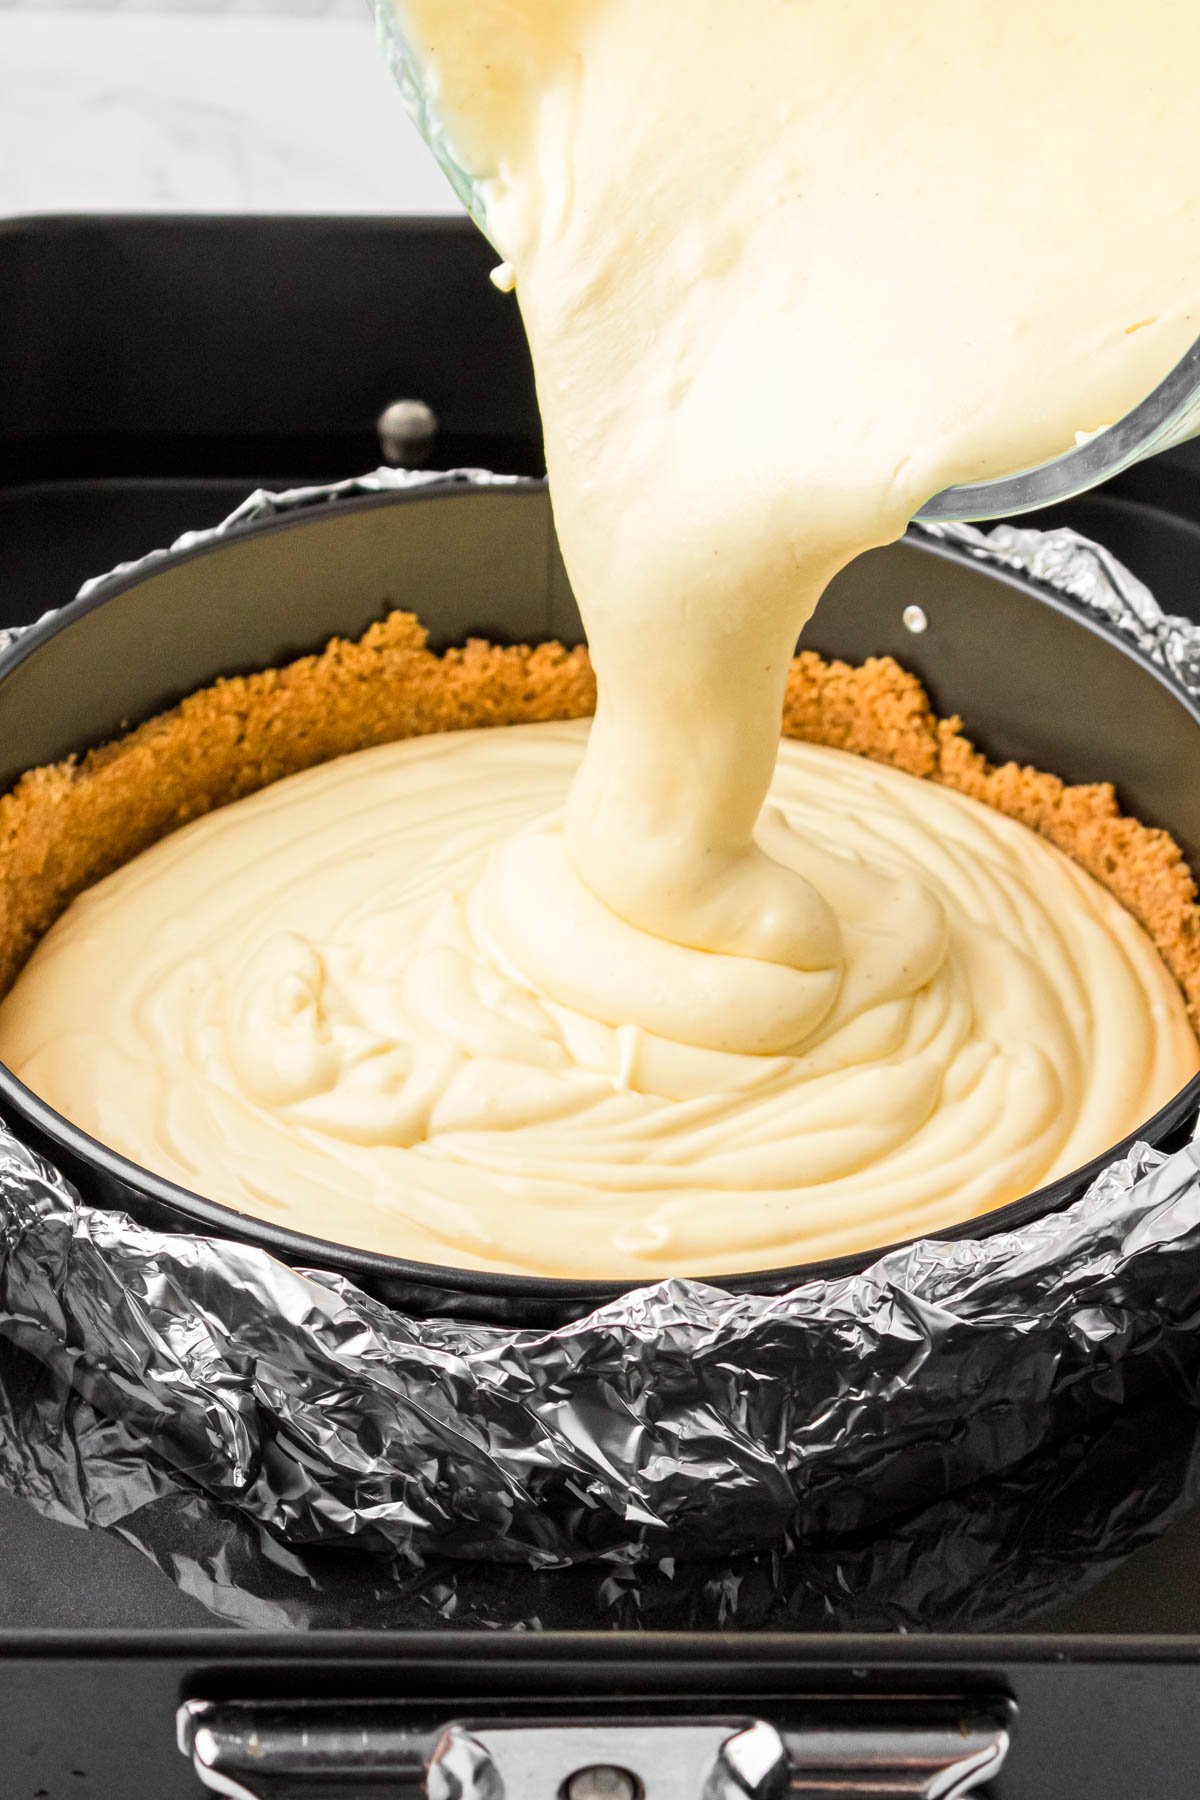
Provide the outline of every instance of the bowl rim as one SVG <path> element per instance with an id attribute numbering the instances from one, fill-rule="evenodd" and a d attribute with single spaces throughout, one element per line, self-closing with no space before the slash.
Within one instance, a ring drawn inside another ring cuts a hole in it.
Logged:
<path id="1" fill-rule="evenodd" d="M 626 1278 L 559 1277 L 496 1272 L 420 1262 L 303 1233 L 203 1196 L 146 1168 L 91 1136 L 41 1099 L 0 1060 L 0 1104 L 34 1126 L 41 1136 L 121 1187 L 150 1200 L 210 1236 L 231 1237 L 275 1254 L 292 1267 L 332 1268 L 398 1289 L 449 1291 L 491 1303 L 507 1303 L 518 1317 L 521 1303 L 559 1303 L 565 1314 L 582 1303 L 598 1305 L 670 1278 L 650 1272 Z M 1002 1235 L 1057 1211 L 1142 1138 L 1160 1141 L 1200 1109 L 1200 1072 L 1137 1129 L 1084 1164 L 1014 1200 L 950 1227 L 807 1263 L 688 1278 L 733 1293 L 779 1294 L 807 1283 L 853 1275 L 917 1243 L 944 1244 Z M 455 496 L 459 499 L 545 491 L 544 479 L 511 479 L 495 486 L 435 482 L 339 499 L 337 507 L 284 511 L 125 566 L 87 585 L 80 596 L 26 628 L 0 654 L 0 687 L 20 664 L 87 614 L 171 567 L 213 556 L 247 538 L 265 536 L 350 513 Z M 1163 686 L 1200 730 L 1200 705 L 1136 644 L 1101 621 L 1082 612 L 1043 580 L 981 561 L 970 549 L 930 537 L 918 528 L 905 538 L 924 552 L 976 569 L 1032 595 L 1134 662 Z"/>
<path id="2" fill-rule="evenodd" d="M 1197 336 L 1157 385 L 1125 415 L 1063 452 L 1025 470 L 979 482 L 954 485 L 933 496 L 918 512 L 919 520 L 957 522 L 989 520 L 1018 515 L 1075 498 L 1125 470 L 1144 457 L 1200 434 L 1200 340 Z"/>

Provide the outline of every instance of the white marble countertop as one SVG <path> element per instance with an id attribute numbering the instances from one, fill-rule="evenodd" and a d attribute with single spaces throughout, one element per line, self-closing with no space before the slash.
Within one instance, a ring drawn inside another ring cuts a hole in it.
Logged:
<path id="1" fill-rule="evenodd" d="M 0 2 L 0 216 L 77 211 L 348 212 L 457 212 L 458 202 L 407 119 L 364 8 L 316 16 L 219 12 L 154 12 L 120 8 L 69 11 Z"/>

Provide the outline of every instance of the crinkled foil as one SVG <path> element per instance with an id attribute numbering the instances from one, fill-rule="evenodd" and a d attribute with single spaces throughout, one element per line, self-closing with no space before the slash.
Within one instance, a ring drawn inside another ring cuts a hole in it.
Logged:
<path id="1" fill-rule="evenodd" d="M 0 1485 L 57 1522 L 103 1528 L 149 1558 L 184 1594 L 224 1621 L 255 1629 L 704 1629 L 908 1632 L 1088 1627 L 1078 1608 L 1092 1586 L 1183 1518 L 1200 1501 L 1200 1407 L 1188 1393 L 1154 1390 L 1142 1403 L 1107 1408 L 1084 1428 L 1044 1448 L 1002 1475 L 972 1484 L 867 1536 L 784 1543 L 767 1552 L 692 1562 L 668 1558 L 634 1569 L 589 1563 L 551 1572 L 433 1557 L 416 1566 L 406 1559 L 291 1546 L 155 1459 L 135 1430 L 102 1415 L 52 1372 L 0 1343 Z M 114 1596 L 89 1594 L 88 1625 L 129 1624 L 128 1579 Z M 1133 1611 L 1127 1586 L 1119 1601 L 1123 1630 L 1163 1629 L 1163 1618 Z"/>
<path id="2" fill-rule="evenodd" d="M 963 549 L 983 561 L 1032 578 L 1078 604 L 1081 610 L 1105 622 L 1116 634 L 1130 640 L 1179 683 L 1193 699 L 1200 698 L 1200 628 L 1186 617 L 1165 614 L 1147 587 L 1102 546 L 1067 528 L 1045 531 L 1000 524 L 987 533 L 965 523 L 921 523 L 923 534 Z"/>
<path id="3" fill-rule="evenodd" d="M 211 1604 L 254 1623 L 255 1583 L 238 1581 L 268 1544 L 307 1595 L 270 1603 L 322 1623 L 321 1578 L 295 1572 L 312 1555 L 363 1571 L 349 1583 L 367 1612 L 405 1601 L 463 1622 L 487 1622 L 506 1598 L 543 1620 L 567 1603 L 658 1623 L 664 1594 L 698 1622 L 769 1622 L 791 1603 L 797 1624 L 830 1588 L 874 1594 L 880 1543 L 913 1569 L 963 1493 L 992 1521 L 1054 1476 L 1054 1445 L 1093 1442 L 1167 1374 L 1190 1382 L 1200 1323 L 1200 1149 L 1135 1150 L 1111 1164 L 1076 1205 L 1005 1236 L 908 1246 L 855 1276 L 810 1282 L 781 1297 L 732 1296 L 696 1280 L 672 1280 L 639 1290 L 560 1330 L 536 1331 L 400 1315 L 329 1272 L 291 1269 L 253 1247 L 182 1233 L 162 1234 L 95 1205 L 9 1133 L 0 1137 L 0 1339 L 41 1367 L 40 1399 L 3 1421 L 0 1475 L 57 1516 L 123 1528 Z M 935 534 L 1046 582 L 1138 643 L 1193 693 L 1200 630 L 1162 615 L 1149 594 L 1104 553 L 1071 534 L 941 528 Z M 212 536 L 277 512 L 413 483 L 385 470 L 337 488 L 255 496 Z M 196 1523 L 199 1508 L 217 1536 L 186 1555 L 145 1529 L 147 1517 Z M 967 1533 L 959 1549 L 961 1605 L 977 1590 L 982 1538 Z M 893 1607 L 895 1624 L 920 1623 L 922 1577 Z"/>
<path id="4" fill-rule="evenodd" d="M 254 490 L 235 510 L 217 525 L 183 533 L 166 548 L 156 549 L 83 583 L 77 598 L 84 598 L 115 580 L 146 571 L 170 556 L 218 541 L 243 527 L 296 511 L 326 507 L 346 499 L 408 491 L 419 488 L 500 487 L 520 486 L 523 478 L 469 467 L 442 472 L 383 467 L 337 483 L 304 487 L 279 492 L 263 489 Z M 20 634 L 20 627 L 8 630 L 8 642 Z"/>
<path id="5" fill-rule="evenodd" d="M 865 1530 L 914 1503 L 1020 1461 L 1103 1403 L 1127 1397 L 1145 1370 L 1189 1364 L 1200 1312 L 1200 1151 L 1143 1152 L 1115 1164 L 1074 1208 L 1005 1237 L 913 1247 L 884 1258 L 863 1275 L 809 1284 L 782 1298 L 735 1296 L 683 1279 L 640 1290 L 567 1327 L 545 1333 L 399 1316 L 331 1273 L 292 1270 L 252 1247 L 154 1231 L 85 1203 L 31 1152 L 11 1140 L 0 1146 L 0 1333 L 62 1375 L 103 1416 L 117 1419 L 160 1461 L 295 1545 L 339 1544 L 418 1559 L 441 1555 L 546 1568 L 601 1558 L 619 1565 L 745 1553 L 806 1536 Z"/>

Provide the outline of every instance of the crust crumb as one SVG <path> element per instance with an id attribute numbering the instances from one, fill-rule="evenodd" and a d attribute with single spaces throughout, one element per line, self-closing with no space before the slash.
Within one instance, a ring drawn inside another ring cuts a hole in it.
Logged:
<path id="1" fill-rule="evenodd" d="M 444 730 L 583 717 L 595 710 L 595 683 L 586 651 L 555 645 L 501 647 L 479 639 L 438 656 L 428 649 L 426 632 L 413 614 L 394 612 L 354 642 L 335 638 L 320 652 L 275 669 L 220 680 L 102 747 L 62 763 L 30 770 L 0 802 L 0 996 L 8 990 L 36 943 L 77 894 L 185 822 L 306 768 L 372 745 Z M 784 734 L 853 752 L 968 794 L 1041 833 L 1102 883 L 1144 926 L 1185 993 L 1193 1024 L 1200 1027 L 1200 910 L 1195 879 L 1170 835 L 1122 814 L 1110 784 L 1068 786 L 1054 775 L 1014 764 L 993 765 L 972 746 L 959 719 L 937 719 L 919 681 L 890 658 L 871 658 L 858 668 L 804 651 L 793 660 L 784 708 Z"/>

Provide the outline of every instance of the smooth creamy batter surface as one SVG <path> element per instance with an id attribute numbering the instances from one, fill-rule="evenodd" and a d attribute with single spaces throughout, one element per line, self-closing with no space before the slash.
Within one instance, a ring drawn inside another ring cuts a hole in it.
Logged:
<path id="1" fill-rule="evenodd" d="M 540 867 L 587 739 L 582 722 L 442 734 L 359 753 L 290 779 L 184 828 L 82 896 L 43 941 L 0 1013 L 0 1050 L 32 1087 L 96 1137 L 188 1187 L 298 1230 L 438 1263 L 580 1277 L 734 1272 L 836 1253 L 959 1222 L 1077 1166 L 1149 1117 L 1200 1065 L 1179 992 L 1142 929 L 1092 878 L 1028 829 L 967 798 L 837 750 L 784 742 L 767 827 L 813 842 L 806 873 L 839 919 L 845 975 L 822 1016 L 785 1055 L 739 1044 L 793 1008 L 779 970 L 676 946 L 645 958 L 641 937 L 579 891 L 553 897 L 546 916 L 573 930 L 577 905 L 604 961 L 584 974 L 613 996 L 605 1009 L 549 998 L 510 957 L 510 833 L 530 867 Z M 631 982 L 674 1023 L 681 991 L 696 1010 L 688 1042 L 625 1023 Z M 553 968 L 571 946 L 549 939 L 543 949 Z"/>

